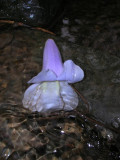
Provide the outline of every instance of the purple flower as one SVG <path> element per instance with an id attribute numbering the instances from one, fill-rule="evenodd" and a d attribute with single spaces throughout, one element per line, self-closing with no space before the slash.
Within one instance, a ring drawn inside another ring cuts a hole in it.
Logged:
<path id="1" fill-rule="evenodd" d="M 68 60 L 64 62 L 64 65 L 62 62 L 60 53 L 54 41 L 55 40 L 49 39 L 46 42 L 44 50 L 43 59 L 43 67 L 41 72 L 36 76 L 31 79 L 28 83 L 39 83 L 45 81 L 67 81 L 69 83 L 74 83 L 80 81 L 84 78 L 84 74 L 83 70 L 72 61 L 73 60 Z"/>
<path id="2" fill-rule="evenodd" d="M 84 73 L 82 69 L 78 66 L 71 60 L 64 61 L 64 65 L 62 62 L 60 53 L 55 43 L 52 39 L 48 39 L 45 45 L 43 57 L 43 67 L 41 72 L 36 76 L 31 79 L 28 83 L 34 83 L 25 91 L 23 101 L 22 100 L 23 104 L 24 107 L 29 109 L 34 112 L 35 110 L 44 114 L 48 114 L 52 112 L 61 110 L 68 111 L 72 110 L 76 108 L 78 104 L 78 95 L 68 83 L 74 83 L 79 81 L 83 79 L 84 75 Z"/>

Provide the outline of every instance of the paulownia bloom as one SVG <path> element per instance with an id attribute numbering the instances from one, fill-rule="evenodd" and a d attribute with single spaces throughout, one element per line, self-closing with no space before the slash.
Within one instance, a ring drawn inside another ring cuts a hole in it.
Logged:
<path id="1" fill-rule="evenodd" d="M 78 66 L 71 60 L 64 61 L 64 65 L 62 62 L 60 53 L 55 43 L 52 39 L 48 39 L 46 42 L 44 50 L 43 59 L 43 67 L 41 72 L 36 76 L 31 79 L 28 83 L 34 83 L 24 92 L 23 105 L 24 107 L 29 109 L 32 111 L 37 111 L 45 114 L 47 113 L 48 114 L 55 111 L 62 110 L 68 111 L 72 110 L 76 108 L 78 104 L 78 96 L 71 86 L 67 83 L 74 83 L 82 80 L 84 76 L 84 73 L 82 69 Z"/>

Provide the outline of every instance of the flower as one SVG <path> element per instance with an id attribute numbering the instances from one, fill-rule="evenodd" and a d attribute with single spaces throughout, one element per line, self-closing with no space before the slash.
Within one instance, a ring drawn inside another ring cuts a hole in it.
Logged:
<path id="1" fill-rule="evenodd" d="M 48 39 L 46 42 L 44 50 L 43 59 L 43 64 L 42 71 L 36 76 L 31 79 L 28 83 L 34 83 L 25 91 L 23 101 L 23 107 L 28 108 L 32 111 L 37 111 L 45 114 L 47 113 L 48 114 L 54 111 L 63 110 L 68 111 L 72 110 L 76 108 L 78 104 L 78 96 L 73 89 L 68 83 L 74 83 L 79 81 L 83 79 L 84 75 L 84 73 L 82 69 L 78 66 L 71 60 L 66 60 L 63 65 L 62 61 L 61 56 L 59 51 L 55 43 L 52 39 Z"/>
<path id="2" fill-rule="evenodd" d="M 31 79 L 28 83 L 39 83 L 45 81 L 67 81 L 69 83 L 74 83 L 80 81 L 84 78 L 84 74 L 83 70 L 72 61 L 73 60 L 68 60 L 64 62 L 64 65 L 62 62 L 60 53 L 55 43 L 52 39 L 48 39 L 45 45 L 43 57 L 43 67 L 41 72 L 36 76 Z"/>

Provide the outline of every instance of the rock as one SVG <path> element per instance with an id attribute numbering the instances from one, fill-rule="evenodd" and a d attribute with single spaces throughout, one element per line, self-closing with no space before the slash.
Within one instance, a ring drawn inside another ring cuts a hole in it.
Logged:
<path id="1" fill-rule="evenodd" d="M 11 42 L 13 38 L 13 35 L 8 33 L 1 33 L 0 36 L 0 49 L 3 48 Z"/>
<path id="2" fill-rule="evenodd" d="M 59 1 L 51 0 L 52 1 L 46 0 L 28 0 L 24 1 L 24 0 L 19 1 L 15 0 L 11 0 L 9 1 L 7 0 L 6 3 L 4 1 L 0 1 L 0 18 L 3 19 L 11 19 L 15 21 L 22 22 L 25 24 L 29 24 L 31 26 L 49 26 L 55 22 L 58 17 L 63 11 L 63 9 L 64 5 L 62 4 L 63 0 L 57 0 Z"/>

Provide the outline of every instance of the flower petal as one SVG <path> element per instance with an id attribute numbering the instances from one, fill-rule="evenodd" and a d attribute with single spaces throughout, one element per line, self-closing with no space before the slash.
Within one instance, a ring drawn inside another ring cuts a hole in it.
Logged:
<path id="1" fill-rule="evenodd" d="M 38 74 L 38 75 L 34 77 L 30 80 L 29 79 L 28 83 L 39 83 L 45 81 L 56 81 L 57 79 L 57 77 L 55 73 L 50 70 L 45 70 L 47 71 L 43 70 Z"/>
<path id="2" fill-rule="evenodd" d="M 63 71 L 59 77 L 58 76 L 57 80 L 62 81 L 67 81 L 69 83 L 74 83 L 80 81 L 84 78 L 84 73 L 82 69 L 71 60 L 68 60 L 64 62 L 64 67 Z"/>
<path id="3" fill-rule="evenodd" d="M 49 38 L 46 42 L 44 50 L 43 59 L 43 70 L 50 70 L 54 72 L 57 76 L 59 76 L 63 70 L 63 66 L 60 53 L 54 41 L 55 40 L 50 39 Z"/>

